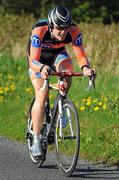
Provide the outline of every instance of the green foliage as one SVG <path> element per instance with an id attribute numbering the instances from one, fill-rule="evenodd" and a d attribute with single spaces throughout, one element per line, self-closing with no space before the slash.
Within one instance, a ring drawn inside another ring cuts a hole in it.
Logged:
<path id="1" fill-rule="evenodd" d="M 31 16 L 24 16 L 26 15 L 19 17 L 21 16 L 10 15 L 6 14 L 5 16 L 1 16 L 0 14 L 0 25 L 1 23 L 0 30 L 0 49 L 1 53 L 3 51 L 7 53 L 11 53 L 14 57 L 18 56 L 17 57 L 21 56 L 21 54 L 25 55 L 26 51 L 26 48 L 30 33 L 34 20 Z"/>
<path id="2" fill-rule="evenodd" d="M 118 22 L 119 20 L 119 10 L 118 12 L 119 6 L 119 1 L 117 0 L 113 1 L 109 0 L 105 1 L 91 0 L 92 1 L 87 0 L 83 1 L 79 0 L 71 0 L 69 1 L 65 0 L 61 1 L 55 0 L 32 0 L 26 1 L 22 0 L 16 1 L 18 0 L 1 0 L 0 9 L 0 14 L 5 15 L 6 13 L 13 14 L 18 14 L 20 15 L 24 13 L 28 15 L 32 15 L 35 17 L 47 17 L 48 10 L 57 5 L 64 5 L 68 8 L 69 8 L 72 13 L 73 17 L 74 17 L 74 21 L 78 22 L 80 21 L 91 22 L 92 20 L 99 21 L 106 23 L 109 23 L 113 21 Z"/>

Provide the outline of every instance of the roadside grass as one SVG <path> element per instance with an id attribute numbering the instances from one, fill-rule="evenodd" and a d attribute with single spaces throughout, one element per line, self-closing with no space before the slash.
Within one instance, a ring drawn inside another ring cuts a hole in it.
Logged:
<path id="1" fill-rule="evenodd" d="M 24 108 L 25 110 L 24 103 L 24 99 L 17 99 L 17 98 L 15 99 L 7 100 L 4 104 L 0 105 L 0 134 L 8 137 L 15 140 L 22 141 L 23 143 L 24 139 L 24 134 L 26 123 L 25 124 L 25 119 Z"/>
<path id="2" fill-rule="evenodd" d="M 26 124 L 26 114 L 28 110 L 27 107 L 30 102 L 31 98 L 32 100 L 33 92 L 32 87 L 29 81 L 28 72 L 26 71 L 27 67 L 27 63 L 25 59 L 21 60 L 15 60 L 11 57 L 4 55 L 0 57 L 0 73 L 1 71 L 0 75 L 0 134 L 3 135 L 7 136 L 13 139 L 18 139 L 16 140 L 24 141 L 25 128 Z"/>
<path id="3" fill-rule="evenodd" d="M 113 165 L 118 164 L 119 160 L 118 154 L 119 152 L 119 122 L 119 98 L 118 94 L 119 90 L 119 81 L 116 75 L 112 76 L 108 73 L 103 72 L 103 73 L 98 74 L 96 82 L 96 90 L 87 91 L 85 90 L 87 86 L 88 82 L 88 78 L 85 77 L 81 78 L 74 78 L 72 86 L 69 93 L 69 97 L 74 101 L 78 111 L 80 120 L 81 130 L 81 149 L 80 154 L 82 157 L 102 163 L 107 163 Z M 27 67 L 27 63 L 25 59 L 13 59 L 12 57 L 5 55 L 0 57 L 0 75 L 0 134 L 19 141 L 24 142 L 25 140 L 26 114 L 28 110 L 29 104 L 34 94 L 32 86 L 29 80 L 28 72 L 26 71 Z M 55 98 L 56 93 L 51 90 L 50 96 L 52 103 Z"/>
<path id="4" fill-rule="evenodd" d="M 82 156 L 87 157 L 87 154 L 90 160 L 93 160 L 98 162 L 103 163 L 113 164 L 117 162 L 118 164 L 118 159 L 119 143 L 118 138 L 119 140 L 119 126 L 118 122 L 119 116 L 111 115 L 111 113 L 107 110 L 103 111 L 102 109 L 101 112 L 98 112 L 86 113 L 84 117 L 84 114 L 80 114 L 81 122 L 81 152 Z M 87 117 L 86 115 L 87 113 Z"/>

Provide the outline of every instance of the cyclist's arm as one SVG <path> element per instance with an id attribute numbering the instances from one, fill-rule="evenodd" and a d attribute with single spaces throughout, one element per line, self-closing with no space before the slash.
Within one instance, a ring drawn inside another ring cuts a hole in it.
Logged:
<path id="1" fill-rule="evenodd" d="M 79 63 L 80 68 L 83 68 L 85 66 L 89 67 L 89 63 L 87 57 L 86 57 L 83 45 L 82 39 L 82 35 L 78 27 L 76 26 L 72 29 L 74 30 L 70 33 L 72 33 L 73 43 L 72 43 L 75 55 L 77 59 L 78 65 Z"/>
<path id="2" fill-rule="evenodd" d="M 29 61 L 30 68 L 35 71 L 38 72 L 41 70 L 43 64 L 39 62 L 40 57 L 41 53 L 41 43 L 43 35 L 44 34 L 41 28 L 42 27 L 38 28 L 37 28 L 32 31 L 31 40 L 30 50 Z"/>

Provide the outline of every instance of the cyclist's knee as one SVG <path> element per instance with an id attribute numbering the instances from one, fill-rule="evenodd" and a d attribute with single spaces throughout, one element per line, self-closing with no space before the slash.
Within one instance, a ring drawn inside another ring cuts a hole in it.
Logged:
<path id="1" fill-rule="evenodd" d="M 65 71 L 68 72 L 73 72 L 73 67 L 71 59 L 65 59 L 63 60 L 56 65 L 56 70 L 59 72 Z"/>

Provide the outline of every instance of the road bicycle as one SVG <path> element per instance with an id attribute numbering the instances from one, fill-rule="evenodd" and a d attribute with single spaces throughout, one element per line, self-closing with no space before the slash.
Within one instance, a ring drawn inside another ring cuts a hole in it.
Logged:
<path id="1" fill-rule="evenodd" d="M 58 76 L 58 83 L 56 84 L 51 84 L 50 82 L 50 78 L 44 81 L 44 85 L 41 89 L 43 92 L 47 85 L 48 89 L 49 87 L 49 91 L 53 89 L 53 90 L 57 90 L 57 95 L 52 108 L 50 106 L 50 99 L 48 96 L 47 102 L 45 106 L 45 115 L 43 127 L 40 134 L 41 138 L 41 142 L 43 151 L 43 155 L 41 159 L 36 161 L 36 157 L 35 159 L 30 152 L 30 147 L 32 146 L 33 136 L 32 121 L 31 110 L 35 99 L 35 97 L 31 103 L 28 114 L 27 131 L 27 143 L 30 156 L 32 161 L 39 167 L 41 167 L 44 161 L 46 161 L 47 149 L 49 144 L 54 140 L 55 143 L 57 161 L 58 167 L 61 173 L 62 173 L 66 176 L 71 176 L 73 173 L 76 167 L 78 159 L 80 146 L 80 127 L 78 113 L 76 108 L 73 102 L 67 97 L 66 88 L 66 79 L 70 77 L 77 76 L 83 76 L 83 73 L 58 72 L 53 72 L 49 74 L 51 75 L 49 76 Z M 94 84 L 94 75 L 90 78 L 89 83 L 89 90 Z M 65 123 L 65 125 L 63 125 L 63 120 Z"/>

